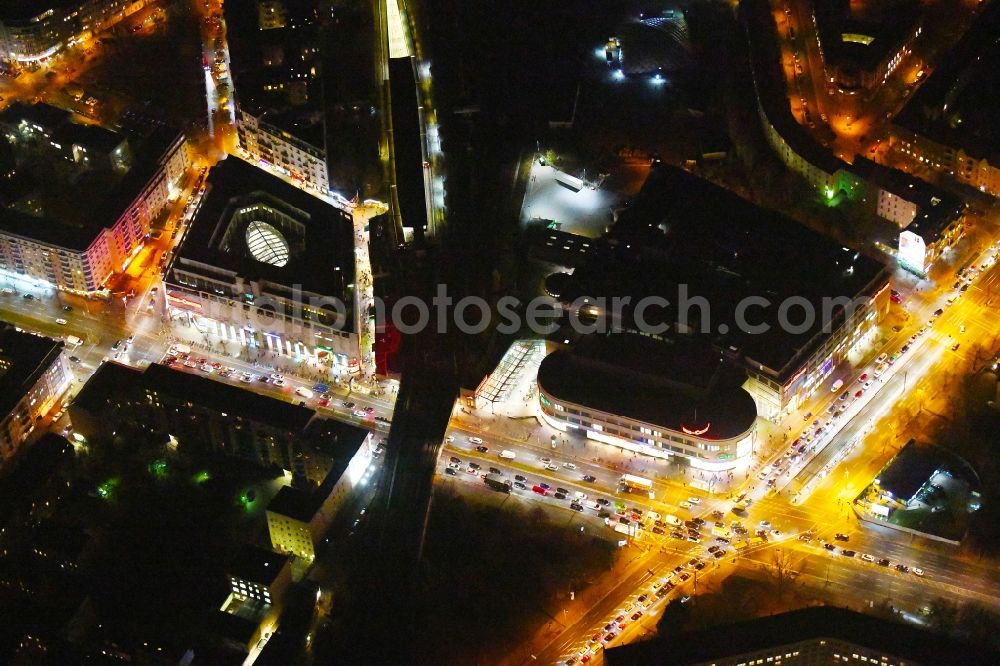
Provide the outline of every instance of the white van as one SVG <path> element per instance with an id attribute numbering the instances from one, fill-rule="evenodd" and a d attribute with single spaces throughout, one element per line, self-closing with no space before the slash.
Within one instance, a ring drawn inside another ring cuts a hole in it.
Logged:
<path id="1" fill-rule="evenodd" d="M 516 454 L 512 451 L 508 450 L 502 450 L 498 456 L 502 459 L 512 460 L 516 458 Z"/>
<path id="2" fill-rule="evenodd" d="M 73 347 L 77 347 L 83 343 L 83 340 L 75 336 L 69 334 L 66 338 L 67 344 Z"/>
<path id="3" fill-rule="evenodd" d="M 837 379 L 833 384 L 831 388 L 831 392 L 836 392 L 842 388 L 845 382 L 841 379 Z"/>

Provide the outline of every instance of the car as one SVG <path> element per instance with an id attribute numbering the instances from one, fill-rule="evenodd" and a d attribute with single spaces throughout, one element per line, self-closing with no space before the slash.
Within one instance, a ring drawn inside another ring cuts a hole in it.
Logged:
<path id="1" fill-rule="evenodd" d="M 475 462 L 471 462 L 470 461 L 469 466 L 470 469 L 479 470 L 481 469 L 481 465 L 479 463 Z"/>
<path id="2" fill-rule="evenodd" d="M 715 540 L 723 544 L 729 544 L 732 542 L 727 537 L 721 536 L 716 536 Z"/>
<path id="3" fill-rule="evenodd" d="M 517 481 L 513 484 L 515 488 L 523 490 L 527 488 L 527 487 L 523 482 Z"/>
<path id="4" fill-rule="evenodd" d="M 924 575 L 924 571 L 920 568 L 916 567 L 912 567 L 914 568 L 911 568 L 911 572 L 915 575 L 919 577 L 923 577 Z"/>
<path id="5" fill-rule="evenodd" d="M 671 538 L 675 539 L 682 540 L 686 539 L 686 536 L 682 533 L 678 531 L 672 531 L 670 534 Z"/>
<path id="6" fill-rule="evenodd" d="M 766 529 L 771 527 L 771 523 L 768 520 L 764 519 L 766 520 L 761 520 L 759 524 L 759 527 Z"/>
<path id="7" fill-rule="evenodd" d="M 584 508 L 582 504 L 580 504 L 577 502 L 571 502 L 570 507 L 570 508 L 579 512 L 583 512 Z"/>
<path id="8" fill-rule="evenodd" d="M 364 408 L 364 411 L 369 414 L 371 414 L 375 412 L 374 408 L 370 406 L 368 406 Z"/>
<path id="9" fill-rule="evenodd" d="M 864 390 L 862 389 L 863 390 L 859 390 L 855 393 L 854 398 L 857 399 L 861 398 L 863 396 Z"/>
<path id="10" fill-rule="evenodd" d="M 555 492 L 560 493 L 566 495 L 570 494 L 570 491 L 566 489 L 561 487 L 557 487 Z"/>
<path id="11" fill-rule="evenodd" d="M 330 401 L 327 399 L 322 399 L 317 403 L 319 407 L 321 407 L 325 408 L 329 407 Z"/>
<path id="12" fill-rule="evenodd" d="M 26 294 L 23 294 L 22 298 L 26 300 L 34 300 L 35 298 L 33 295 L 29 293 L 24 293 Z"/>
<path id="13" fill-rule="evenodd" d="M 831 552 L 835 550 L 836 548 L 835 544 L 830 543 L 826 543 L 822 545 L 826 550 Z"/>
<path id="14" fill-rule="evenodd" d="M 596 482 L 596 477 L 595 477 L 591 475 L 587 475 L 583 476 L 583 481 L 590 483 Z"/>
<path id="15" fill-rule="evenodd" d="M 355 410 L 352 415 L 358 418 L 364 418 L 368 415 L 362 410 Z M 265 380 L 267 379 L 265 378 L 261 378 Z"/>
<path id="16" fill-rule="evenodd" d="M 444 472 L 447 475 L 454 476 L 458 475 L 456 469 L 449 467 L 447 468 L 446 468 Z"/>
<path id="17" fill-rule="evenodd" d="M 841 553 L 843 556 L 853 558 L 856 554 L 856 552 L 852 550 L 842 550 Z"/>
<path id="18" fill-rule="evenodd" d="M 901 563 L 897 563 L 894 568 L 898 571 L 902 573 L 906 573 L 909 571 L 909 567 L 906 565 Z"/>
<path id="19" fill-rule="evenodd" d="M 841 533 L 836 533 L 834 538 L 838 541 L 848 542 L 850 538 L 847 534 Z"/>
<path id="20" fill-rule="evenodd" d="M 480 445 L 484 443 L 483 442 L 482 438 L 478 437 L 470 436 L 468 439 L 469 442 L 476 445 Z"/>
<path id="21" fill-rule="evenodd" d="M 538 484 L 538 485 L 547 490 L 551 488 L 552 487 L 548 484 L 543 482 L 541 483 Z"/>
<path id="22" fill-rule="evenodd" d="M 560 469 L 555 465 L 550 463 L 550 464 L 545 465 L 544 469 L 548 471 L 557 471 Z"/>
<path id="23" fill-rule="evenodd" d="M 604 506 L 608 506 L 611 504 L 610 500 L 609 500 L 605 498 L 598 498 L 596 501 L 600 504 Z"/>
<path id="24" fill-rule="evenodd" d="M 489 449 L 485 446 L 476 446 L 476 451 L 480 453 L 487 453 Z"/>
<path id="25" fill-rule="evenodd" d="M 654 526 L 651 531 L 655 534 L 660 535 L 664 534 L 665 532 L 662 528 L 658 526 Z"/>
<path id="26" fill-rule="evenodd" d="M 839 401 L 844 401 L 849 395 L 849 391 L 845 391 L 839 395 L 838 398 Z"/>
<path id="27" fill-rule="evenodd" d="M 774 529 L 770 531 L 770 536 L 773 538 L 779 538 L 783 536 L 783 534 L 780 530 L 776 529 Z"/>
<path id="28" fill-rule="evenodd" d="M 455 463 L 461 463 L 462 461 L 458 458 L 454 456 L 451 456 L 450 458 L 450 462 Z"/>
<path id="29" fill-rule="evenodd" d="M 688 541 L 694 543 L 701 543 L 701 538 L 700 534 L 690 534 L 686 537 Z"/>
<path id="30" fill-rule="evenodd" d="M 356 405 L 354 402 L 344 401 L 343 406 L 348 409 L 353 409 Z"/>
<path id="31" fill-rule="evenodd" d="M 544 465 L 542 466 L 547 465 L 551 463 L 552 462 L 550 458 L 546 457 L 542 457 L 538 460 Z"/>
<path id="32" fill-rule="evenodd" d="M 562 466 L 563 466 L 563 468 L 571 470 L 575 470 L 577 466 L 573 463 L 569 462 L 564 462 Z"/>
<path id="33" fill-rule="evenodd" d="M 62 304 L 61 309 L 66 312 L 69 312 L 73 310 L 72 306 L 68 305 L 63 305 Z"/>
<path id="34" fill-rule="evenodd" d="M 685 582 L 691 578 L 691 574 L 686 572 L 682 572 L 684 573 L 681 573 L 678 579 L 679 583 L 683 583 Z"/>
<path id="35" fill-rule="evenodd" d="M 576 491 L 574 494 L 575 497 L 580 500 L 586 500 L 588 496 L 586 494 L 579 491 Z"/>
<path id="36" fill-rule="evenodd" d="M 862 389 L 866 390 L 870 389 L 871 385 L 872 387 L 872 382 L 870 381 L 866 381 L 863 385 Z"/>
<path id="37" fill-rule="evenodd" d="M 864 373 L 858 377 L 858 383 L 862 383 L 866 382 L 869 378 L 868 373 Z"/>
<path id="38" fill-rule="evenodd" d="M 616 637 L 616 633 L 614 632 L 610 632 L 607 634 L 601 639 L 602 643 L 606 644 L 611 642 Z"/>
<path id="39" fill-rule="evenodd" d="M 630 620 L 633 622 L 637 621 L 642 617 L 643 613 L 643 611 L 639 610 L 634 613 L 630 616 Z"/>
<path id="40" fill-rule="evenodd" d="M 695 566 L 694 564 L 694 568 L 696 571 L 700 571 L 705 568 L 706 564 L 703 562 L 699 561 Z"/>
<path id="41" fill-rule="evenodd" d="M 532 487 L 532 491 L 545 497 L 548 493 L 548 490 L 540 485 L 536 485 Z"/>
<path id="42" fill-rule="evenodd" d="M 910 348 L 910 344 L 904 344 L 900 349 L 899 353 L 902 354 L 906 353 Z"/>
<path id="43" fill-rule="evenodd" d="M 890 564 L 890 560 L 887 558 L 882 558 L 877 561 L 878 566 L 888 567 Z"/>
<path id="44" fill-rule="evenodd" d="M 491 474 L 495 474 L 501 476 L 503 475 L 503 472 L 497 468 L 492 466 L 488 469 Z"/>
<path id="45" fill-rule="evenodd" d="M 955 352 L 956 351 L 960 348 L 960 343 L 956 343 L 951 347 L 951 351 Z"/>
<path id="46" fill-rule="evenodd" d="M 939 317 L 943 314 L 943 310 L 942 308 L 938 308 L 938 309 L 934 311 L 933 315 L 935 318 Z"/>
<path id="47" fill-rule="evenodd" d="M 870 562 L 875 562 L 876 558 L 872 555 L 870 554 L 864 553 L 860 556 L 863 561 Z"/>
<path id="48" fill-rule="evenodd" d="M 119 339 L 112 344 L 111 348 L 112 350 L 116 350 L 120 348 L 122 344 L 122 340 Z"/>
<path id="49" fill-rule="evenodd" d="M 699 498 L 695 497 L 688 497 L 687 500 L 690 504 L 694 505 L 698 505 L 702 502 Z"/>
<path id="50" fill-rule="evenodd" d="M 515 476 L 515 481 L 521 482 L 525 482 L 528 480 L 522 475 L 518 474 L 516 475 Z"/>
<path id="51" fill-rule="evenodd" d="M 801 534 L 798 536 L 798 540 L 805 542 L 809 542 L 813 539 L 812 535 L 805 533 L 807 534 Z"/>
<path id="52" fill-rule="evenodd" d="M 70 356 L 69 359 L 72 363 L 80 363 L 80 359 L 78 357 L 74 356 Z"/>
<path id="53" fill-rule="evenodd" d="M 681 508 L 686 509 L 690 509 L 692 508 L 692 504 L 686 501 L 682 501 L 677 505 Z"/>

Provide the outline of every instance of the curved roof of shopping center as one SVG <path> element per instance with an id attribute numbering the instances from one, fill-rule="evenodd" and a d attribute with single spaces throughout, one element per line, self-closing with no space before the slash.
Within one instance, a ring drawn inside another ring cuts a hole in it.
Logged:
<path id="1" fill-rule="evenodd" d="M 542 362 L 538 371 L 538 385 L 540 390 L 555 400 L 581 406 L 707 440 L 725 440 L 740 437 L 752 429 L 757 415 L 756 405 L 750 394 L 740 386 L 742 376 L 734 374 L 718 355 L 709 350 L 636 336 L 623 334 L 608 336 L 590 335 L 573 350 L 565 349 L 552 352 Z"/>

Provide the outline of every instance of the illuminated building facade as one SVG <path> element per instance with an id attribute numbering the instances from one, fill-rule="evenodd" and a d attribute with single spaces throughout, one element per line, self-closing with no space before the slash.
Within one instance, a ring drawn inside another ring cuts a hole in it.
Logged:
<path id="1" fill-rule="evenodd" d="M 572 349 L 559 349 L 546 356 L 539 366 L 537 383 L 541 418 L 560 431 L 579 433 L 597 441 L 660 458 L 678 456 L 687 459 L 692 467 L 714 471 L 730 469 L 751 454 L 757 413 L 753 397 L 740 386 L 743 376 L 729 368 L 721 354 L 704 345 L 681 343 L 662 343 L 639 335 L 622 334 L 607 336 L 586 336 Z"/>
<path id="2" fill-rule="evenodd" d="M 9 2 L 0 2 L 0 59 L 24 65 L 46 61 L 73 43 L 84 40 L 109 28 L 122 19 L 145 7 L 151 0 L 16 0 Z"/>
<path id="3" fill-rule="evenodd" d="M 301 558 L 310 563 L 315 557 L 317 546 L 339 510 L 355 487 L 364 483 L 364 474 L 372 460 L 371 433 L 352 426 L 346 426 L 358 431 L 354 436 L 343 438 L 333 449 L 327 449 L 332 464 L 319 486 L 311 490 L 288 486 L 281 488 L 266 508 L 267 524 L 273 550 Z"/>
<path id="4" fill-rule="evenodd" d="M 751 666 L 766 665 L 825 666 L 831 664 L 902 666 L 941 664 L 968 666 L 997 662 L 998 656 L 993 650 L 957 641 L 945 635 L 908 623 L 893 621 L 832 606 L 814 606 L 705 630 L 676 634 L 668 640 L 655 639 L 609 649 L 603 655 L 608 666 L 635 666 L 653 663 L 668 663 L 680 666 Z"/>
<path id="5" fill-rule="evenodd" d="M 237 111 L 236 115 L 237 137 L 240 147 L 251 161 L 284 174 L 304 187 L 326 195 L 330 186 L 327 160 L 325 119 L 317 15 L 309 3 L 291 5 L 275 0 L 259 3 L 254 17 L 239 8 L 227 12 L 228 40 Z"/>
<path id="6" fill-rule="evenodd" d="M 47 338 L 17 331 L 13 326 L 2 324 L 0 328 L 0 463 L 10 457 L 17 449 L 35 431 L 37 423 L 52 409 L 69 386 L 72 376 L 63 352 L 64 343 Z"/>
<path id="7" fill-rule="evenodd" d="M 134 151 L 131 140 L 102 128 L 84 128 L 69 121 L 68 114 L 58 122 L 59 109 L 13 106 L 4 111 L 0 119 L 4 137 L 18 155 L 22 148 L 25 156 L 5 177 L 14 193 L 8 201 L 0 225 L 0 272 L 8 272 L 65 290 L 85 294 L 99 292 L 113 274 L 122 271 L 142 248 L 152 222 L 165 206 L 190 165 L 190 155 L 183 135 L 163 128 L 137 140 Z M 67 185 L 67 196 L 92 196 L 92 205 L 81 209 L 81 217 L 72 220 L 50 215 L 44 201 L 40 201 L 32 188 L 17 191 L 21 171 L 28 171 L 39 147 L 48 150 L 53 160 L 72 160 L 80 175 L 76 183 L 93 182 L 92 191 L 76 190 Z"/>
<path id="8" fill-rule="evenodd" d="M 996 197 L 1000 195 L 1000 128 L 996 121 L 994 92 L 1000 85 L 1000 71 L 995 65 L 1000 55 L 1000 42 L 995 38 L 1000 32 L 1000 6 L 989 2 L 981 10 L 975 21 L 955 46 L 936 63 L 933 71 L 894 119 L 889 132 L 890 147 L 899 159 L 910 164 L 914 173 L 920 176 L 922 170 L 932 171 Z"/>
<path id="9" fill-rule="evenodd" d="M 874 2 L 853 3 L 848 0 L 822 0 L 812 3 L 812 18 L 816 28 L 817 44 L 822 58 L 828 86 L 847 94 L 869 93 L 881 86 L 910 53 L 912 44 L 922 33 L 921 17 L 916 3 L 897 2 L 887 3 Z"/>

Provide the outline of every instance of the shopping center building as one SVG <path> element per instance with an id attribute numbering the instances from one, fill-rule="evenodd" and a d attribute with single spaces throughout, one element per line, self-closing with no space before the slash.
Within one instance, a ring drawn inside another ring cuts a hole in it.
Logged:
<path id="1" fill-rule="evenodd" d="M 191 324 L 204 334 L 213 334 L 236 346 L 309 361 L 352 373 L 360 367 L 360 347 L 356 321 L 353 228 L 351 215 L 269 173 L 232 155 L 212 170 L 207 181 L 207 191 L 193 217 L 191 226 L 165 277 L 167 312 L 173 322 Z"/>
<path id="2" fill-rule="evenodd" d="M 595 305 L 587 308 L 623 329 L 666 341 L 689 337 L 707 340 L 728 360 L 747 374 L 746 390 L 755 398 L 759 415 L 769 419 L 795 409 L 816 390 L 854 350 L 861 351 L 876 336 L 879 322 L 888 312 L 890 270 L 877 261 L 826 238 L 779 213 L 762 209 L 730 192 L 678 168 L 660 164 L 653 167 L 640 194 L 622 211 L 608 235 L 597 241 L 593 255 L 561 280 L 558 297 L 568 308 L 579 298 L 604 298 L 605 309 L 615 297 L 631 299 L 615 312 L 602 311 Z M 668 301 L 639 310 L 652 297 Z"/>
<path id="3" fill-rule="evenodd" d="M 695 468 L 713 471 L 732 469 L 753 452 L 757 411 L 753 397 L 740 385 L 744 377 L 727 363 L 724 356 L 703 341 L 684 340 L 663 342 L 636 334 L 588 335 L 571 348 L 556 349 L 541 362 L 537 377 L 540 414 L 543 420 L 557 430 L 582 433 L 589 438 L 643 454 L 662 458 L 683 457 Z"/>

